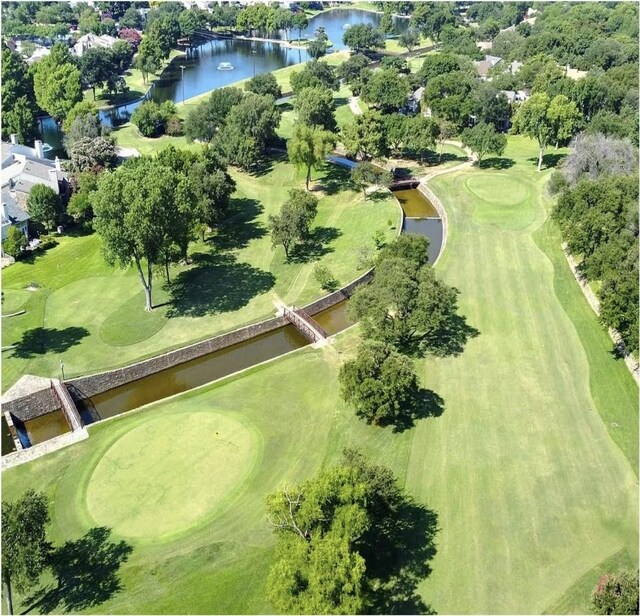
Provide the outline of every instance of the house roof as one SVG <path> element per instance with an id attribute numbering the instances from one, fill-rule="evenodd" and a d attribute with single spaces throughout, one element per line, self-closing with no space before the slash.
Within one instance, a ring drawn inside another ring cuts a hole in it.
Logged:
<path id="1" fill-rule="evenodd" d="M 426 87 L 421 87 L 417 89 L 411 94 L 411 97 L 414 101 L 419 102 L 422 100 L 423 95 L 425 88 Z"/>
<path id="2" fill-rule="evenodd" d="M 2 188 L 8 188 L 24 193 L 29 193 L 32 187 L 37 184 L 44 184 L 49 186 L 59 195 L 59 183 L 67 178 L 67 174 L 63 171 L 58 171 L 56 167 L 57 162 L 23 153 L 27 152 L 33 152 L 34 150 L 25 146 L 2 143 L 2 168 L 0 174 Z"/>
<path id="3" fill-rule="evenodd" d="M 6 191 L 2 191 L 1 195 L 2 197 L 2 209 L 1 218 L 2 226 L 17 224 L 29 220 L 30 217 L 28 213 L 21 208 L 19 206 L 13 197 Z"/>

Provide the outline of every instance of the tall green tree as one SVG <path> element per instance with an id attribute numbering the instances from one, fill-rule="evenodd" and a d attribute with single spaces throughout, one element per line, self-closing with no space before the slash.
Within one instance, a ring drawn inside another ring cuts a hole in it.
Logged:
<path id="1" fill-rule="evenodd" d="M 507 139 L 505 135 L 497 132 L 493 125 L 480 122 L 471 128 L 465 129 L 462 133 L 462 143 L 473 151 L 477 157 L 477 164 L 480 165 L 482 160 L 486 154 L 492 153 L 500 157 L 505 150 L 507 143 Z"/>
<path id="2" fill-rule="evenodd" d="M 420 35 L 418 31 L 413 28 L 408 28 L 399 35 L 398 41 L 401 46 L 407 49 L 408 52 L 410 52 L 420 44 Z"/>
<path id="3" fill-rule="evenodd" d="M 60 43 L 56 43 L 51 49 L 51 53 L 36 63 L 34 71 L 34 90 L 38 105 L 58 121 L 63 121 L 68 113 L 76 103 L 82 101 L 81 74 L 69 52 L 68 48 Z"/>
<path id="4" fill-rule="evenodd" d="M 184 239 L 183 231 L 187 225 L 189 213 L 194 209 L 196 197 L 183 176 L 157 161 L 143 157 L 136 160 L 132 160 L 115 170 L 101 174 L 97 190 L 89 197 L 95 214 L 94 226 L 101 239 L 105 258 L 109 264 L 127 268 L 134 262 L 145 293 L 145 307 L 148 312 L 153 309 L 152 294 L 154 265 L 164 265 L 172 246 Z"/>
<path id="5" fill-rule="evenodd" d="M 11 51 L 3 40 L 2 43 L 1 77 L 2 87 L 1 93 L 3 114 L 2 122 L 2 137 L 7 140 L 11 134 L 16 134 L 20 143 L 24 144 L 32 142 L 37 134 L 36 117 L 36 105 L 33 87 L 33 79 L 27 65 L 18 53 Z"/>
<path id="6" fill-rule="evenodd" d="M 312 169 L 318 169 L 325 161 L 326 157 L 332 150 L 336 142 L 336 138 L 334 134 L 319 127 L 301 124 L 297 124 L 295 128 L 294 135 L 287 143 L 287 149 L 290 162 L 297 166 L 303 166 L 306 170 L 306 189 L 309 190 Z"/>
<path id="7" fill-rule="evenodd" d="M 59 195 L 49 186 L 42 184 L 37 184 L 31 188 L 27 202 L 27 208 L 31 219 L 40 223 L 48 229 L 54 228 L 59 215 L 61 207 Z"/>
<path id="8" fill-rule="evenodd" d="M 2 501 L 2 579 L 8 614 L 13 614 L 13 590 L 26 591 L 36 583 L 46 567 L 51 548 L 46 539 L 46 528 L 50 521 L 47 497 L 29 488 L 20 499 L 14 502 Z"/>
<path id="9" fill-rule="evenodd" d="M 246 83 L 245 87 L 246 91 L 261 95 L 271 95 L 275 99 L 282 97 L 282 90 L 275 76 L 271 73 L 262 73 L 254 76 Z"/>
<path id="10" fill-rule="evenodd" d="M 244 93 L 239 88 L 231 87 L 225 87 L 213 91 L 210 96 L 187 114 L 184 126 L 185 135 L 189 141 L 197 140 L 208 142 L 213 138 L 218 130 L 223 126 L 231 108 L 240 103 L 244 97 Z"/>
<path id="11" fill-rule="evenodd" d="M 375 185 L 384 186 L 389 186 L 392 182 L 392 177 L 391 173 L 372 164 L 370 161 L 365 160 L 356 164 L 351 171 L 351 180 L 362 189 L 364 198 L 366 201 L 366 187 Z"/>
<path id="12" fill-rule="evenodd" d="M 333 95 L 330 90 L 320 85 L 317 86 L 304 88 L 298 93 L 294 99 L 294 109 L 297 114 L 297 119 L 298 123 L 308 126 L 318 126 L 330 131 L 336 131 L 337 125 L 335 117 Z"/>
<path id="13" fill-rule="evenodd" d="M 382 113 L 375 111 L 368 111 L 356 117 L 353 123 L 348 124 L 342 129 L 341 140 L 344 145 L 348 155 L 361 158 L 365 160 L 385 155 L 388 149 L 385 127 Z"/>
<path id="14" fill-rule="evenodd" d="M 356 53 L 383 48 L 384 44 L 383 36 L 371 24 L 354 24 L 343 33 L 343 43 Z"/>
<path id="15" fill-rule="evenodd" d="M 415 412 L 415 408 L 418 403 L 420 387 L 410 359 L 396 352 L 391 346 L 375 341 L 365 341 L 358 349 L 357 356 L 341 366 L 339 374 L 340 394 L 343 400 L 356 409 L 356 414 L 368 423 L 380 426 L 403 423 L 407 417 L 411 418 Z"/>
<path id="16" fill-rule="evenodd" d="M 302 37 L 302 31 L 307 28 L 309 24 L 309 20 L 304 12 L 299 12 L 294 14 L 292 20 L 293 27 L 295 27 L 298 31 L 298 39 L 300 40 Z"/>
<path id="17" fill-rule="evenodd" d="M 399 110 L 407 104 L 409 94 L 411 87 L 409 80 L 405 76 L 400 74 L 394 69 L 389 68 L 375 71 L 362 90 L 361 95 L 364 101 L 385 113 Z"/>
<path id="18" fill-rule="evenodd" d="M 315 61 L 306 63 L 301 71 L 292 71 L 290 78 L 291 87 L 294 94 L 298 94 L 303 88 L 321 86 L 336 91 L 339 89 L 340 85 L 335 72 L 334 68 L 324 61 Z"/>
<path id="19" fill-rule="evenodd" d="M 317 40 L 313 40 L 308 43 L 307 47 L 307 51 L 310 57 L 316 60 L 326 55 L 327 51 L 327 46 L 325 42 Z"/>
<path id="20" fill-rule="evenodd" d="M 141 72 L 145 83 L 147 82 L 150 74 L 155 74 L 161 69 L 163 58 L 163 52 L 157 41 L 149 37 L 144 37 L 140 45 L 136 56 L 135 65 Z"/>
<path id="21" fill-rule="evenodd" d="M 296 242 L 301 242 L 308 238 L 311 224 L 317 213 L 318 199 L 313 195 L 301 189 L 293 189 L 289 191 L 289 196 L 278 215 L 269 217 L 269 227 L 274 248 L 279 245 L 283 246 L 288 261 L 292 248 Z"/>
<path id="22" fill-rule="evenodd" d="M 455 18 L 448 3 L 432 2 L 423 2 L 418 4 L 411 17 L 410 22 L 412 26 L 417 28 L 425 37 L 429 37 L 436 41 L 440 40 L 440 34 L 445 26 L 455 24 Z"/>

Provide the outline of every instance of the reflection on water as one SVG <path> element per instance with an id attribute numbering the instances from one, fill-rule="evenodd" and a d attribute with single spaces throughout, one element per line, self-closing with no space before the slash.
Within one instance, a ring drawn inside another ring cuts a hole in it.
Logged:
<path id="1" fill-rule="evenodd" d="M 178 365 L 133 382 L 92 397 L 82 409 L 84 418 L 87 410 L 94 414 L 93 420 L 104 419 L 207 383 L 309 344 L 307 340 L 292 324 L 255 338 Z"/>
<path id="2" fill-rule="evenodd" d="M 347 316 L 346 311 L 348 301 L 345 300 L 313 316 L 313 318 L 329 335 L 333 335 L 341 331 L 354 324 Z"/>
<path id="3" fill-rule="evenodd" d="M 12 452 L 16 450 L 15 444 L 11 435 L 8 424 L 3 413 L 1 421 L 2 438 L 1 445 L 1 450 L 2 456 Z"/>
<path id="4" fill-rule="evenodd" d="M 406 217 L 411 218 L 438 218 L 439 214 L 431 202 L 417 189 L 409 189 L 405 190 L 398 190 L 393 192 L 394 196 L 397 198 L 401 205 Z"/>
<path id="5" fill-rule="evenodd" d="M 430 240 L 429 251 L 429 263 L 434 264 L 441 250 L 443 238 L 442 220 L 434 218 L 422 219 L 415 219 L 405 218 L 403 228 L 403 232 L 426 236 Z"/>
<path id="6" fill-rule="evenodd" d="M 63 434 L 70 431 L 70 427 L 62 410 L 58 410 L 25 422 L 24 424 L 31 446 Z"/>

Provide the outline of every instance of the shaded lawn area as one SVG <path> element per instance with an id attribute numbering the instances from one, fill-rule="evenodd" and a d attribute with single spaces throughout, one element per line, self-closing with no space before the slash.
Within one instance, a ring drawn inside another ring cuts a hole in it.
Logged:
<path id="1" fill-rule="evenodd" d="M 390 196 L 374 205 L 363 201 L 361 193 L 348 187 L 348 172 L 333 165 L 312 174 L 320 205 L 312 236 L 316 240 L 298 249 L 288 263 L 280 246 L 273 251 L 267 229 L 268 215 L 277 213 L 292 187 L 304 188 L 304 174 L 281 159 L 275 159 L 262 175 L 251 175 L 235 170 L 231 172 L 238 185 L 228 218 L 205 243 L 198 241 L 191 248 L 192 264 L 172 266 L 170 286 L 156 273 L 153 300 L 156 307 L 151 313 L 145 313 L 143 292 L 135 269 L 110 268 L 101 257 L 99 236 L 60 237 L 59 245 L 30 263 L 17 263 L 3 271 L 3 287 L 8 307 L 26 309 L 26 313 L 3 321 L 2 346 L 16 345 L 16 349 L 3 351 L 3 391 L 25 373 L 56 377 L 62 359 L 67 377 L 119 366 L 272 316 L 278 299 L 301 305 L 324 295 L 312 272 L 316 260 L 328 266 L 341 285 L 359 276 L 357 245 L 374 245 L 373 236 L 380 229 L 389 240 L 397 233 L 400 214 L 394 199 Z M 25 290 L 33 281 L 39 285 L 35 292 Z M 338 191 L 322 192 L 325 183 Z"/>
<path id="2" fill-rule="evenodd" d="M 86 495 L 93 471 L 105 453 L 141 423 L 172 414 L 184 418 L 200 413 L 235 415 L 261 435 L 254 470 L 228 508 L 215 512 L 170 542 L 132 540 L 133 552 L 120 571 L 122 590 L 89 611 L 104 613 L 273 613 L 266 597 L 266 576 L 273 556 L 273 538 L 264 516 L 264 496 L 287 483 L 297 483 L 338 459 L 344 446 L 358 446 L 368 458 L 391 468 L 415 500 L 437 514 L 436 553 L 416 579 L 423 601 L 438 613 L 586 613 L 589 595 L 600 574 L 624 566 L 637 567 L 638 481 L 632 465 L 637 456 L 637 388 L 622 363 L 612 358 L 606 334 L 587 305 L 562 256 L 556 231 L 548 225 L 547 170 L 538 175 L 529 159 L 536 146 L 526 139 L 511 136 L 505 156 L 515 162 L 508 170 L 470 169 L 441 176 L 431 183 L 448 213 L 449 238 L 437 268 L 444 280 L 460 289 L 460 313 L 480 332 L 457 357 L 415 360 L 421 385 L 441 397 L 441 415 L 415 419 L 415 426 L 399 432 L 367 425 L 339 400 L 337 377 L 340 364 L 355 354 L 359 335 L 357 326 L 338 336 L 334 344 L 320 349 L 305 348 L 271 363 L 126 416 L 91 427 L 89 440 L 3 474 L 4 498 L 15 498 L 29 486 L 46 491 L 54 500 L 51 539 L 58 544 L 81 536 L 93 522 L 88 512 Z M 144 440 L 146 465 L 152 464 L 166 449 Z M 161 477 L 172 490 L 184 478 L 180 471 Z M 611 413 L 619 414 L 617 429 L 623 440 L 610 430 Z M 152 485 L 145 475 L 121 485 Z M 333 211 L 325 210 L 318 225 L 329 226 Z M 215 490 L 215 475 L 202 484 L 202 491 Z M 203 440 L 216 438 L 203 427 Z M 250 199 L 252 185 L 244 187 Z M 122 481 L 116 472 L 110 481 Z"/>

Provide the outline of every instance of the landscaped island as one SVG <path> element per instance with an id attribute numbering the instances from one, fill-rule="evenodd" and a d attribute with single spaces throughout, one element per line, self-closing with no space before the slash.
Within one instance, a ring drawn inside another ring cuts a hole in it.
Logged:
<path id="1" fill-rule="evenodd" d="M 99 55 L 115 63 L 119 52 L 77 49 L 59 41 L 18 81 L 35 49 L 3 47 L 3 100 L 11 126 L 3 142 L 3 418 L 3 440 L 18 450 L 3 457 L 2 597 L 10 613 L 624 613 L 638 613 L 638 278 L 637 5 L 623 3 L 538 5 L 480 2 L 461 7 L 440 3 L 358 3 L 370 12 L 330 11 L 321 29 L 307 26 L 319 3 L 283 6 L 217 4 L 204 10 L 168 2 L 151 8 L 103 3 L 109 15 L 81 6 L 78 35 L 139 34 L 137 56 L 122 59 L 149 82 L 177 46 L 189 47 L 187 78 L 170 64 L 156 94 L 131 106 L 126 123 L 112 127 L 90 99 L 127 98 L 120 81 L 100 84 Z M 50 33 L 76 18 L 66 3 L 2 7 L 11 32 Z M 60 121 L 67 158 L 48 161 L 28 122 L 37 106 Z M 223 47 L 239 52 L 217 88 L 208 93 L 190 79 Z M 71 435 L 30 443 L 29 422 L 48 418 L 72 429 Z M 282 69 L 256 72 L 250 44 L 272 45 Z M 265 331 L 283 344 L 237 364 L 231 349 L 271 344 Z M 230 332 L 229 342 L 191 358 L 187 346 Z M 76 377 L 123 367 L 98 384 L 88 395 Z M 304 40 L 306 51 L 257 40 L 277 37 Z M 325 317 L 296 308 L 317 300 L 332 307 Z"/>

